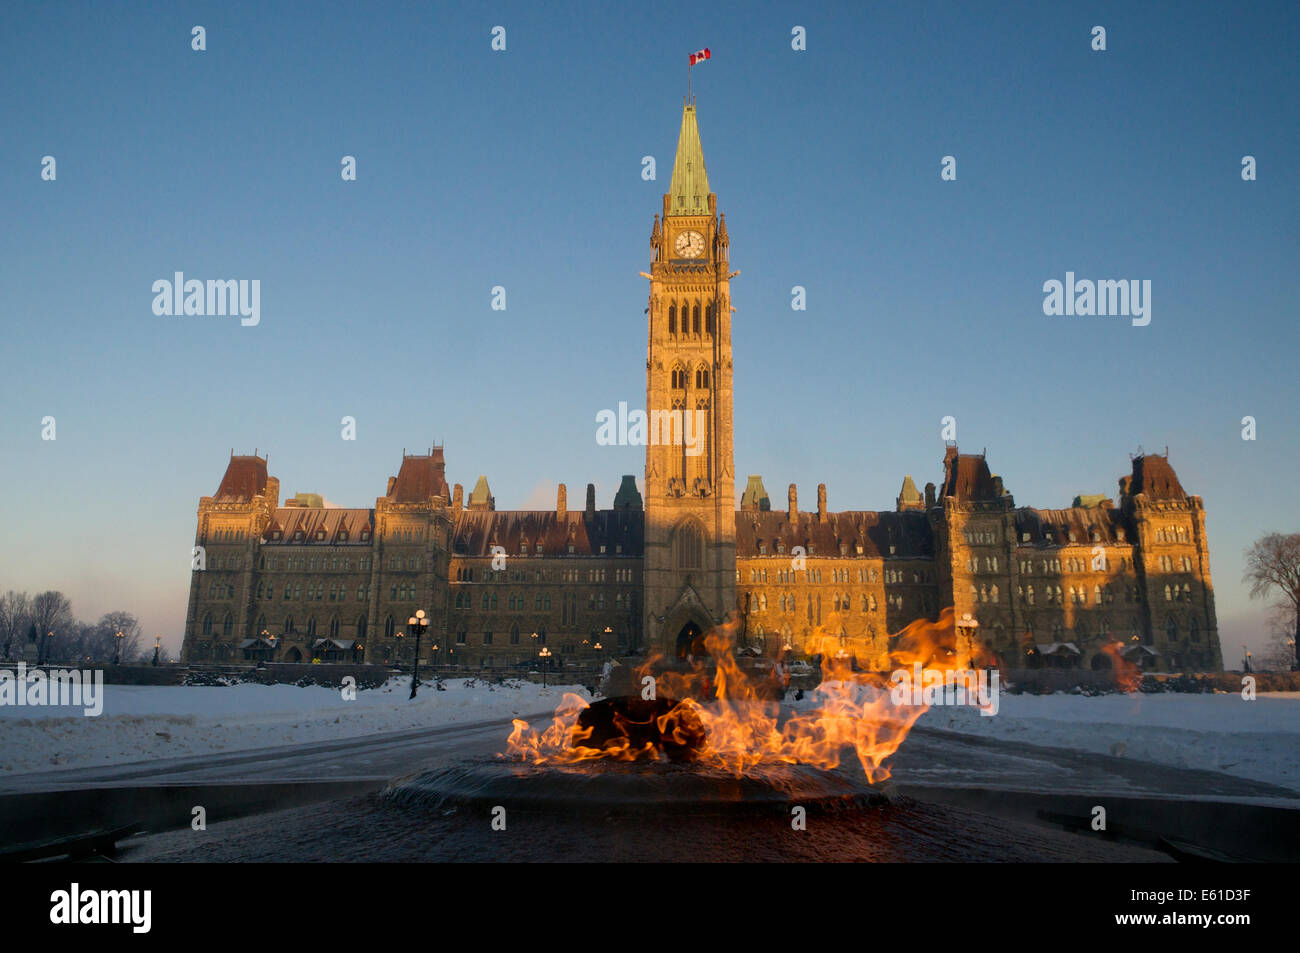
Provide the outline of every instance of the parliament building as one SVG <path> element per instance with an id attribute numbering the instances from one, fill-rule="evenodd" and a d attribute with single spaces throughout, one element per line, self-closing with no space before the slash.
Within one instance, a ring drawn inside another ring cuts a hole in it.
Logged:
<path id="1" fill-rule="evenodd" d="M 326 508 L 320 496 L 304 492 L 284 501 L 263 456 L 231 456 L 215 496 L 200 499 L 183 652 L 184 661 L 411 661 L 415 649 L 405 621 L 422 608 L 432 623 L 420 642 L 421 662 L 470 667 L 532 666 L 544 648 L 556 664 L 589 663 L 611 655 L 698 653 L 703 633 L 734 615 L 742 645 L 764 655 L 842 652 L 863 667 L 883 666 L 890 635 L 949 606 L 972 627 L 979 658 L 1010 668 L 1049 666 L 1107 669 L 1118 656 L 1150 671 L 1220 671 L 1222 666 L 1202 500 L 1185 492 L 1166 456 L 1138 455 L 1113 497 L 1084 494 L 1062 509 L 1020 508 L 983 456 L 946 447 L 938 482 L 919 489 L 908 475 L 891 510 L 831 512 L 821 484 L 812 506 L 801 509 L 795 485 L 774 508 L 760 476 L 749 476 L 737 506 L 734 465 L 729 235 L 707 177 L 694 104 L 684 107 L 670 187 L 651 230 L 645 406 L 669 432 L 688 415 L 702 424 L 688 439 L 647 440 L 643 497 L 633 476 L 624 476 L 609 508 L 599 508 L 590 483 L 581 506 L 570 507 L 565 485 L 558 485 L 554 510 L 499 511 L 483 475 L 469 493 L 447 482 L 443 447 L 404 457 L 372 508 Z"/>

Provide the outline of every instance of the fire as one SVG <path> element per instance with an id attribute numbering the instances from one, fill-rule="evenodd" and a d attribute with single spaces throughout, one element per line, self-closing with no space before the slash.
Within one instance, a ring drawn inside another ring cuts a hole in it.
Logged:
<path id="1" fill-rule="evenodd" d="M 1123 643 L 1119 642 L 1112 642 L 1102 646 L 1101 650 L 1110 657 L 1117 687 L 1123 692 L 1130 693 L 1138 691 L 1142 680 L 1142 673 L 1136 664 L 1128 660 L 1122 653 Z"/>
<path id="2" fill-rule="evenodd" d="M 820 693 L 825 700 L 819 709 L 783 714 L 770 680 L 752 677 L 739 666 L 734 649 L 739 625 L 732 619 L 705 635 L 708 659 L 684 670 L 662 667 L 662 657 L 652 658 L 636 671 L 636 684 L 658 667 L 654 698 L 612 700 L 596 704 L 603 707 L 598 719 L 592 706 L 575 694 L 566 692 L 550 726 L 539 733 L 522 720 L 514 720 L 505 755 L 537 764 L 569 764 L 605 758 L 626 761 L 686 758 L 740 777 L 755 766 L 779 762 L 836 769 L 851 749 L 869 782 L 883 781 L 891 775 L 884 763 L 899 747 L 927 705 L 895 705 L 890 694 L 889 671 L 856 672 L 852 660 L 839 650 L 839 639 L 819 632 L 810 640 L 809 651 L 822 654 Z M 915 620 L 891 640 L 887 669 L 921 666 L 944 671 L 958 668 L 953 610 L 945 608 L 937 621 Z"/>

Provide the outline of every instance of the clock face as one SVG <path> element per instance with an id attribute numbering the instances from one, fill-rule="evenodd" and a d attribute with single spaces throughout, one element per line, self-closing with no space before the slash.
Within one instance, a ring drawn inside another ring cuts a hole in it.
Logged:
<path id="1" fill-rule="evenodd" d="M 692 230 L 680 233 L 675 240 L 675 251 L 680 257 L 693 258 L 700 257 L 704 252 L 704 239 L 701 233 Z"/>

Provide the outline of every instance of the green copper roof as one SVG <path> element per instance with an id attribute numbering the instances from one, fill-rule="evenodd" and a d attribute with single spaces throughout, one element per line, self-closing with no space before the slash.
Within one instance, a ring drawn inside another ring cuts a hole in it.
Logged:
<path id="1" fill-rule="evenodd" d="M 750 475 L 745 489 L 742 495 L 741 508 L 762 511 L 770 511 L 770 500 L 762 482 L 761 475 Z"/>
<path id="2" fill-rule="evenodd" d="M 487 481 L 485 475 L 480 475 L 473 490 L 472 490 L 469 503 L 472 508 L 485 508 L 492 509 L 494 501 Z"/>
<path id="3" fill-rule="evenodd" d="M 699 214 L 708 212 L 708 201 L 709 187 L 694 105 L 686 105 L 684 109 L 682 123 L 670 186 L 670 214 Z"/>
<path id="4" fill-rule="evenodd" d="M 910 475 L 906 475 L 902 485 L 900 495 L 900 499 L 904 502 L 922 502 L 923 498 L 917 489 L 915 483 Z"/>
<path id="5" fill-rule="evenodd" d="M 643 506 L 643 500 L 636 486 L 634 475 L 624 475 L 614 500 L 614 508 L 640 510 Z"/>

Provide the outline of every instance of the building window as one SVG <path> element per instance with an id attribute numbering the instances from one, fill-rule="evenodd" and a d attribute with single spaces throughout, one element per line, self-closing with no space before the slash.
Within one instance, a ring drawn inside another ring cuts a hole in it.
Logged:
<path id="1" fill-rule="evenodd" d="M 670 336 L 675 336 L 677 328 L 677 310 L 675 304 L 670 304 L 668 311 L 668 332 Z"/>
<path id="2" fill-rule="evenodd" d="M 395 630 L 395 622 L 394 618 L 391 614 L 387 616 L 385 623 L 385 633 L 386 637 L 391 638 L 394 636 Z"/>

